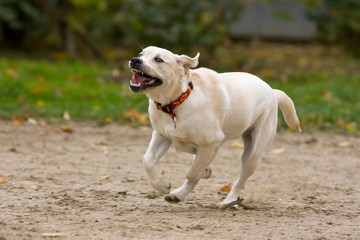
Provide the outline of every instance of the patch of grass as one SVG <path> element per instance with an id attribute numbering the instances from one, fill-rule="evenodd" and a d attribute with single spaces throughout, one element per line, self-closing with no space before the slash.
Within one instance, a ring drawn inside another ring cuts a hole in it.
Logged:
<path id="1" fill-rule="evenodd" d="M 63 117 L 64 112 L 68 112 L 73 119 L 86 119 L 102 121 L 109 117 L 114 120 L 121 119 L 125 110 L 131 108 L 135 108 L 143 111 L 147 111 L 147 102 L 145 96 L 132 94 L 127 85 L 114 82 L 111 78 L 111 69 L 104 65 L 97 63 L 91 63 L 78 61 L 66 62 L 53 62 L 38 60 L 6 59 L 1 57 L 0 62 L 0 118 L 9 119 L 19 116 L 48 119 L 53 118 L 58 119 Z"/>
<path id="2" fill-rule="evenodd" d="M 313 80 L 301 82 L 289 81 L 285 83 L 279 82 L 270 82 L 269 84 L 274 88 L 280 89 L 286 92 L 293 100 L 296 106 L 297 112 L 303 129 L 306 132 L 317 130 L 329 131 L 343 134 L 347 133 L 359 135 L 360 97 L 359 93 L 360 89 L 359 85 L 360 77 L 352 77 L 346 78 L 330 77 L 325 81 L 318 81 L 314 75 Z M 281 115 L 280 128 L 287 128 L 282 116 Z"/>
<path id="3" fill-rule="evenodd" d="M 212 54 L 200 49 L 201 54 L 200 65 L 223 71 L 246 71 L 259 76 L 275 88 L 283 90 L 294 100 L 303 130 L 309 132 L 321 130 L 347 134 L 360 135 L 360 61 L 347 56 L 335 49 L 313 45 L 262 44 L 248 49 L 244 44 L 237 46 L 229 46 L 214 50 Z M 32 118 L 58 121 L 63 118 L 64 112 L 68 112 L 72 119 L 87 120 L 93 120 L 102 123 L 108 119 L 124 123 L 141 118 L 142 125 L 144 116 L 132 111 L 125 113 L 129 109 L 135 109 L 142 113 L 147 113 L 148 100 L 144 94 L 134 94 L 128 88 L 128 82 L 130 74 L 126 66 L 114 73 L 114 69 L 103 63 L 74 60 L 60 61 L 47 61 L 43 60 L 2 57 L 0 61 L 0 118 L 7 119 L 21 118 L 23 116 Z M 280 128 L 287 128 L 281 115 L 280 120 Z"/>

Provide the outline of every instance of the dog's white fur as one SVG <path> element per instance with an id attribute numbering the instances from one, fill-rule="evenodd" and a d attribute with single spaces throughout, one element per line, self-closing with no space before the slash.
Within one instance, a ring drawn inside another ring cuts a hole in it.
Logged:
<path id="1" fill-rule="evenodd" d="M 209 166 L 215 157 L 220 147 L 224 142 L 242 136 L 244 143 L 244 151 L 242 157 L 242 167 L 239 175 L 226 199 L 218 204 L 222 208 L 230 206 L 243 197 L 245 181 L 252 175 L 267 147 L 274 138 L 276 131 L 279 106 L 283 112 L 287 125 L 296 130 L 301 131 L 293 102 L 284 92 L 272 88 L 259 78 L 251 74 L 241 72 L 219 73 L 206 68 L 190 70 L 198 65 L 199 52 L 195 58 L 174 54 L 168 50 L 156 47 L 146 47 L 139 56 L 142 61 L 141 70 L 148 75 L 161 79 L 164 83 L 159 86 L 147 88 L 143 91 L 149 99 L 149 116 L 154 130 L 149 147 L 143 159 L 144 165 L 152 186 L 160 192 L 166 194 L 165 199 L 171 202 L 176 202 L 184 199 L 195 186 L 201 178 L 208 178 L 212 175 Z M 171 191 L 171 184 L 158 164 L 159 159 L 173 143 L 177 150 L 194 154 L 193 164 L 186 170 L 186 179 L 183 185 Z M 178 98 L 187 88 L 189 81 L 193 82 L 194 88 L 188 98 L 178 107 L 174 111 L 177 117 L 176 128 L 173 121 L 169 115 L 157 109 L 153 101 L 166 105 Z M 154 58 L 160 58 L 165 62 L 156 62 Z"/>

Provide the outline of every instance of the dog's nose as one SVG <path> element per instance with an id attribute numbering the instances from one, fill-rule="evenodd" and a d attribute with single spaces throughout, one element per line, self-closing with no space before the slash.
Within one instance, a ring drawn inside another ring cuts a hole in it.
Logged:
<path id="1" fill-rule="evenodd" d="M 136 65 L 139 65 L 143 63 L 142 59 L 139 58 L 139 57 L 135 57 L 131 59 L 130 62 L 130 67 L 134 68 Z"/>

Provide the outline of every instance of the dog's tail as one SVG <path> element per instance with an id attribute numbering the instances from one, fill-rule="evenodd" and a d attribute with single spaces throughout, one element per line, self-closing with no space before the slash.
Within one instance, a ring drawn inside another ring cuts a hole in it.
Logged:
<path id="1" fill-rule="evenodd" d="M 282 111 L 286 122 L 288 126 L 298 131 L 299 132 L 301 132 L 300 123 L 296 113 L 295 107 L 293 101 L 282 91 L 281 90 L 273 89 L 275 97 L 276 97 L 278 104 L 278 105 Z"/>

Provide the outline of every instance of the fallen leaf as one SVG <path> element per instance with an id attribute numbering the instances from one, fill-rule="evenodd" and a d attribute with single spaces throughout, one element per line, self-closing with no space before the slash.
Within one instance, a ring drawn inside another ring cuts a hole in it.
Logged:
<path id="1" fill-rule="evenodd" d="M 120 71 L 117 69 L 113 69 L 111 72 L 112 77 L 115 78 L 120 77 Z"/>
<path id="2" fill-rule="evenodd" d="M 109 175 L 105 176 L 104 176 L 101 178 L 107 180 L 111 178 L 111 176 Z"/>
<path id="3" fill-rule="evenodd" d="M 231 147 L 244 148 L 244 144 L 242 142 L 238 141 L 233 141 L 235 142 L 231 143 L 230 147 L 231 145 Z"/>
<path id="4" fill-rule="evenodd" d="M 9 182 L 4 178 L 0 178 L 0 184 L 6 184 Z"/>
<path id="5" fill-rule="evenodd" d="M 127 119 L 133 122 L 137 122 L 143 125 L 147 125 L 148 123 L 148 121 L 147 114 L 140 113 L 138 110 L 134 109 L 130 109 L 126 111 L 125 110 L 124 117 Z"/>
<path id="6" fill-rule="evenodd" d="M 331 91 L 325 90 L 320 93 L 323 99 L 328 100 L 330 100 L 332 97 L 332 93 L 330 92 Z"/>
<path id="7" fill-rule="evenodd" d="M 307 66 L 309 62 L 309 59 L 307 57 L 303 56 L 301 56 L 298 60 L 298 66 L 303 68 Z"/>
<path id="8" fill-rule="evenodd" d="M 105 122 L 109 124 L 110 123 L 112 122 L 112 118 L 108 117 L 105 119 Z"/>
<path id="9" fill-rule="evenodd" d="M 30 118 L 27 120 L 29 124 L 30 123 L 32 125 L 36 125 L 39 123 L 37 121 L 31 118 Z"/>
<path id="10" fill-rule="evenodd" d="M 60 124 L 60 127 L 64 132 L 71 133 L 73 132 L 73 129 L 63 124 Z"/>
<path id="11" fill-rule="evenodd" d="M 65 111 L 63 115 L 64 120 L 68 121 L 71 120 L 70 115 L 68 111 Z"/>
<path id="12" fill-rule="evenodd" d="M 44 91 L 45 90 L 45 86 L 44 85 L 40 85 L 38 86 L 37 86 L 33 88 L 30 90 L 30 94 L 35 95 L 36 95 Z"/>
<path id="13" fill-rule="evenodd" d="M 222 187 L 221 190 L 223 192 L 230 192 L 232 188 L 232 183 L 229 183 L 229 184 Z"/>
<path id="14" fill-rule="evenodd" d="M 57 237 L 64 236 L 64 233 L 42 233 L 41 235 L 44 237 Z"/>
<path id="15" fill-rule="evenodd" d="M 17 126 L 20 125 L 21 125 L 21 123 L 18 119 L 14 119 L 12 122 L 13 124 Z"/>
<path id="16" fill-rule="evenodd" d="M 350 142 L 346 141 L 341 141 L 343 142 L 339 142 L 337 145 L 338 147 L 343 148 L 349 147 L 351 145 Z"/>
<path id="17" fill-rule="evenodd" d="M 45 104 L 46 103 L 42 100 L 38 100 L 36 103 L 36 106 L 39 107 L 43 107 Z"/>
<path id="18" fill-rule="evenodd" d="M 346 124 L 345 127 L 347 131 L 352 131 L 350 132 L 356 131 L 356 127 L 354 125 L 350 124 Z"/>
<path id="19" fill-rule="evenodd" d="M 103 146 L 102 148 L 104 152 L 105 155 L 109 154 L 109 152 L 107 146 Z"/>
<path id="20" fill-rule="evenodd" d="M 5 71 L 5 75 L 9 77 L 16 78 L 18 75 L 19 74 L 15 71 L 17 70 L 11 69 L 6 69 Z"/>
<path id="21" fill-rule="evenodd" d="M 345 121 L 342 119 L 338 119 L 337 124 L 338 126 L 343 127 L 345 125 Z"/>
<path id="22" fill-rule="evenodd" d="M 54 132 L 48 131 L 41 131 L 40 134 L 47 136 L 53 136 L 56 134 Z"/>
<path id="23" fill-rule="evenodd" d="M 279 149 L 274 149 L 272 152 L 272 153 L 280 155 L 280 154 L 284 154 L 286 152 L 286 148 L 277 148 Z"/>

